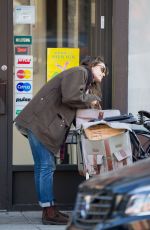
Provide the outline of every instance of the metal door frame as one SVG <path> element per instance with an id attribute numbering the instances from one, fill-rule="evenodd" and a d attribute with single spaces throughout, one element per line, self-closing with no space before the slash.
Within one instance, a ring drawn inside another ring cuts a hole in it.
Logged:
<path id="1" fill-rule="evenodd" d="M 105 61 L 108 65 L 109 69 L 109 76 L 105 78 L 102 82 L 102 93 L 103 97 L 102 102 L 102 109 L 111 109 L 109 108 L 119 109 L 123 113 L 128 113 L 128 35 L 129 13 L 129 0 L 124 1 L 124 0 L 96 0 L 96 29 L 92 31 L 94 44 L 91 51 L 92 55 L 100 55 L 104 57 Z M 101 16 L 105 16 L 104 23 L 105 27 L 101 30 Z"/>
<path id="2" fill-rule="evenodd" d="M 12 109 L 13 101 L 12 103 L 13 93 L 13 60 L 12 62 L 13 54 L 13 40 L 12 42 L 13 34 L 13 5 L 11 0 L 0 0 L 0 43 L 1 41 L 0 50 L 1 48 L 0 57 L 0 80 L 1 86 L 4 90 L 4 95 L 1 94 L 2 99 L 2 103 L 0 104 L 4 106 L 4 111 L 1 111 L 0 118 L 0 166 L 1 164 L 0 171 L 0 210 L 4 210 L 9 209 L 10 204 L 11 190 L 11 173 L 12 159 L 11 161 L 12 155 Z M 7 70 L 3 71 L 1 68 L 2 64 L 7 66 Z"/>
<path id="3" fill-rule="evenodd" d="M 122 113 L 127 113 L 128 111 L 128 37 L 129 15 L 129 0 L 113 0 L 113 23 L 112 44 L 112 73 L 113 77 L 112 86 L 112 104 L 113 108 L 117 108 L 118 110 L 119 108 Z"/>
<path id="4" fill-rule="evenodd" d="M 95 13 L 96 15 L 95 20 L 96 20 L 95 24 L 95 28 L 92 29 L 91 33 L 92 38 L 91 43 L 92 41 L 91 50 L 91 54 L 95 56 L 102 56 L 109 67 L 109 76 L 102 81 L 101 86 L 103 98 L 102 101 L 102 107 L 103 109 L 107 109 L 112 107 L 112 56 L 112 19 L 113 1 L 107 0 L 95 0 Z M 103 22 L 101 21 L 104 20 Z"/>

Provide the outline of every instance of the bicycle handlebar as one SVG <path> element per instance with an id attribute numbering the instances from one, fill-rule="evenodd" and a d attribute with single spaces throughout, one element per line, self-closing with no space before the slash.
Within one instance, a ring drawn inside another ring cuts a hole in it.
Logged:
<path id="1" fill-rule="evenodd" d="M 142 117 L 144 117 L 144 116 L 150 119 L 150 112 L 144 110 L 140 110 L 139 112 L 138 110 L 138 114 Z"/>

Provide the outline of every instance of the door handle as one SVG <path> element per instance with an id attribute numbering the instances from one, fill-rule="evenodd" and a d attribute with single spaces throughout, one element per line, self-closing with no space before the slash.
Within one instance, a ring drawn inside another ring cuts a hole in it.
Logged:
<path id="1" fill-rule="evenodd" d="M 0 82 L 0 115 L 5 115 L 6 113 L 6 83 L 4 82 Z"/>
<path id="2" fill-rule="evenodd" d="M 6 71 L 7 70 L 7 66 L 6 65 L 2 65 L 1 68 L 2 71 Z"/>

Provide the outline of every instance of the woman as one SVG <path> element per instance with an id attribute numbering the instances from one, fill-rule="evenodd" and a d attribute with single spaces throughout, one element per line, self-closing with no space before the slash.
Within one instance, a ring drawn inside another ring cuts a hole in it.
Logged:
<path id="1" fill-rule="evenodd" d="M 43 224 L 66 224 L 68 221 L 68 216 L 58 211 L 55 205 L 55 197 L 53 191 L 53 176 L 55 169 L 55 157 L 58 153 L 61 145 L 64 143 L 72 123 L 75 117 L 77 109 L 86 108 L 90 108 L 91 106 L 95 106 L 100 103 L 101 99 L 98 90 L 94 94 L 96 84 L 101 82 L 102 78 L 107 74 L 107 69 L 103 60 L 99 57 L 87 57 L 82 61 L 80 66 L 69 69 L 62 72 L 46 83 L 21 112 L 15 120 L 16 126 L 23 135 L 27 136 L 31 147 L 34 163 L 35 183 L 39 204 L 43 209 L 42 220 Z"/>

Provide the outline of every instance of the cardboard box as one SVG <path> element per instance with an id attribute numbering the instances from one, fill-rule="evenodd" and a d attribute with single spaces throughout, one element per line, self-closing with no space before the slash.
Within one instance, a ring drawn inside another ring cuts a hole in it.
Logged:
<path id="1" fill-rule="evenodd" d="M 76 128 L 82 128 L 80 127 L 84 124 L 83 123 L 90 121 L 92 119 L 97 119 L 99 118 L 99 114 L 101 113 L 103 114 L 103 118 L 109 117 L 112 116 L 118 116 L 120 115 L 120 111 L 118 110 L 106 110 L 90 109 L 78 109 L 76 113 Z"/>

